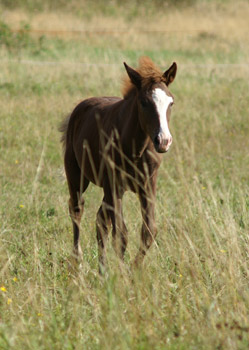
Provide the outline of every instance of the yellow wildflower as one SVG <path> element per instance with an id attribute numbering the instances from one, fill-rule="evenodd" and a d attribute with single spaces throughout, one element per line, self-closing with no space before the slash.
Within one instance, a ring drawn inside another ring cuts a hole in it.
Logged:
<path id="1" fill-rule="evenodd" d="M 179 277 L 182 278 L 183 277 L 182 274 L 179 274 Z"/>
<path id="2" fill-rule="evenodd" d="M 12 302 L 12 299 L 10 298 L 7 299 L 7 303 L 9 306 Z"/>
<path id="3" fill-rule="evenodd" d="M 220 249 L 221 254 L 222 253 L 226 253 L 227 251 L 223 249 Z"/>
<path id="4" fill-rule="evenodd" d="M 207 188 L 204 186 L 202 186 L 203 191 L 205 189 Z"/>
<path id="5" fill-rule="evenodd" d="M 15 282 L 17 282 L 17 277 L 14 277 L 13 280 Z"/>
<path id="6" fill-rule="evenodd" d="M 0 288 L 2 292 L 6 292 L 7 291 L 5 287 L 4 286 L 0 286 L 2 287 Z"/>
<path id="7" fill-rule="evenodd" d="M 15 164 L 19 164 L 19 161 L 17 160 L 15 160 Z"/>
<path id="8" fill-rule="evenodd" d="M 24 205 L 22 204 L 19 205 L 20 208 L 24 208 Z"/>
<path id="9" fill-rule="evenodd" d="M 43 315 L 43 314 L 39 312 L 40 313 L 37 313 L 38 318 L 39 317 L 42 317 Z"/>

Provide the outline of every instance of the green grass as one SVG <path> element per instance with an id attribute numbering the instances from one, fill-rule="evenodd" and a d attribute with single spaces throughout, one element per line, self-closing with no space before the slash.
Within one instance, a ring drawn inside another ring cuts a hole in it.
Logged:
<path id="1" fill-rule="evenodd" d="M 10 29 L 10 24 L 2 18 L 0 58 L 1 62 L 0 83 L 0 179 L 1 183 L 0 276 L 0 349 L 59 349 L 92 349 L 179 350 L 248 349 L 249 343 L 248 235 L 249 221 L 249 170 L 248 65 L 249 47 L 243 29 L 243 20 L 248 18 L 248 6 L 244 3 L 243 12 L 236 12 L 230 3 L 213 14 L 200 6 L 165 15 L 165 24 L 172 15 L 177 27 L 186 22 L 186 34 L 144 34 L 133 28 L 125 35 L 55 37 L 34 35 L 32 31 L 36 17 L 32 17 L 27 31 L 17 37 Z M 72 229 L 67 206 L 68 192 L 63 171 L 63 157 L 57 129 L 59 123 L 81 99 L 95 95 L 120 95 L 121 79 L 124 73 L 123 60 L 135 67 L 139 56 L 144 54 L 148 55 L 165 70 L 173 60 L 178 63 L 178 74 L 171 88 L 176 100 L 170 127 L 174 139 L 170 152 L 164 156 L 158 179 L 156 219 L 158 228 L 157 240 L 146 257 L 143 268 L 137 272 L 131 271 L 131 262 L 139 245 L 141 220 L 139 205 L 135 195 L 127 193 L 124 199 L 124 213 L 129 232 L 129 242 L 124 266 L 120 266 L 110 245 L 108 249 L 108 272 L 103 279 L 98 275 L 97 248 L 95 233 L 95 218 L 102 199 L 102 191 L 91 185 L 85 195 L 86 207 L 82 223 L 81 245 L 83 252 L 83 261 L 78 274 L 71 269 Z M 197 25 L 193 19 L 206 21 L 202 32 L 188 34 L 187 30 Z M 223 26 L 222 31 L 217 30 L 214 38 L 208 23 L 217 24 L 216 18 L 222 18 Z M 117 19 L 108 17 L 108 26 L 115 29 Z M 136 19 L 136 27 L 145 27 L 142 16 Z M 152 30 L 156 19 L 150 18 L 147 27 Z M 233 32 L 228 31 L 234 23 L 239 24 Z M 89 23 L 97 29 L 97 22 L 93 19 Z M 6 14 L 11 17 L 19 11 Z"/>

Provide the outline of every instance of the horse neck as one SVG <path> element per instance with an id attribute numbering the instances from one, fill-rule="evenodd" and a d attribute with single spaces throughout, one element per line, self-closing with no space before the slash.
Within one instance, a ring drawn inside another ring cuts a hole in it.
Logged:
<path id="1" fill-rule="evenodd" d="M 122 141 L 124 150 L 131 156 L 137 158 L 141 157 L 149 141 L 148 137 L 141 127 L 139 119 L 139 112 L 138 107 L 137 98 L 136 94 L 134 94 L 123 100 L 123 107 L 121 120 L 123 124 L 121 129 L 122 137 Z"/>

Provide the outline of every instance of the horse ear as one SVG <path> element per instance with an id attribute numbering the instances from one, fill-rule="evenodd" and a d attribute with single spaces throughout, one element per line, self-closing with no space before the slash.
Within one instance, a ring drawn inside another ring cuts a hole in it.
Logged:
<path id="1" fill-rule="evenodd" d="M 142 78 L 141 76 L 137 71 L 130 67 L 124 62 L 124 65 L 128 75 L 132 83 L 139 89 L 141 88 L 141 84 Z"/>
<path id="2" fill-rule="evenodd" d="M 174 62 L 170 67 L 163 75 L 163 76 L 165 80 L 165 82 L 167 86 L 173 82 L 175 78 L 177 70 L 177 64 Z"/>

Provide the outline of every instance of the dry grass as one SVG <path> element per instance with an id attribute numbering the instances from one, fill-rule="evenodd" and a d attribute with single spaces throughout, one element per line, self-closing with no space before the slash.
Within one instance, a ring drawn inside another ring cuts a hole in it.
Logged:
<path id="1" fill-rule="evenodd" d="M 14 28 L 18 28 L 21 22 L 29 22 L 32 28 L 36 30 L 58 30 L 65 31 L 113 29 L 120 30 L 127 30 L 127 24 L 133 24 L 129 26 L 128 32 L 136 29 L 157 30 L 161 31 L 166 30 L 179 32 L 198 31 L 202 31 L 221 32 L 230 37 L 237 36 L 241 37 L 241 35 L 246 36 L 248 29 L 248 16 L 249 6 L 247 1 L 239 1 L 235 3 L 230 1 L 229 6 L 223 5 L 219 5 L 215 2 L 211 3 L 203 2 L 188 8 L 171 8 L 159 14 L 158 12 L 142 21 L 140 15 L 130 18 L 125 16 L 116 18 L 105 16 L 98 14 L 89 18 L 83 16 L 75 17 L 75 15 L 61 11 L 55 13 L 47 12 L 39 12 L 29 13 L 19 9 L 15 10 L 2 9 L 2 18 Z M 125 7 L 122 14 L 127 14 Z"/>

